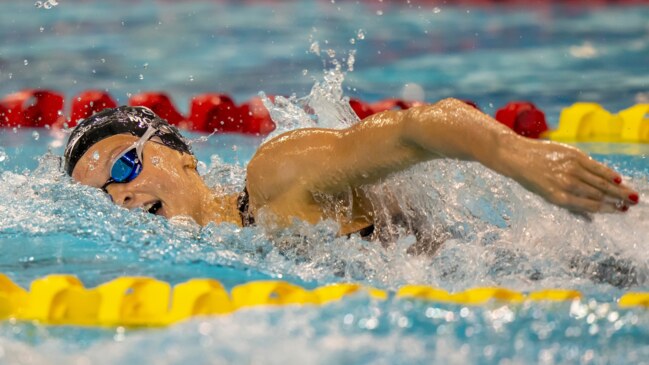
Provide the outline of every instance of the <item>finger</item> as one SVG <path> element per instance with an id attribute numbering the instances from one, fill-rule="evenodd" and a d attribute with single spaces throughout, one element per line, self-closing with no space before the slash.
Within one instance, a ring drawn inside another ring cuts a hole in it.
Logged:
<path id="1" fill-rule="evenodd" d="M 620 174 L 605 165 L 587 156 L 585 158 L 580 160 L 580 165 L 593 174 L 608 182 L 618 185 L 621 184 L 622 180 Z"/>
<path id="2" fill-rule="evenodd" d="M 581 180 L 598 190 L 611 197 L 622 200 L 629 204 L 636 204 L 637 202 L 632 199 L 632 194 L 638 194 L 622 185 L 618 185 L 588 171 L 582 170 L 578 175 Z"/>
<path id="3" fill-rule="evenodd" d="M 577 181 L 569 185 L 568 191 L 573 194 L 581 197 L 589 199 L 599 201 L 603 201 L 607 194 L 585 182 L 581 179 L 574 179 Z"/>
<path id="4" fill-rule="evenodd" d="M 561 201 L 561 205 L 572 211 L 595 213 L 611 213 L 625 211 L 629 208 L 624 209 L 625 205 L 619 206 L 612 202 L 607 202 L 600 200 L 595 200 L 573 195 L 562 195 Z"/>

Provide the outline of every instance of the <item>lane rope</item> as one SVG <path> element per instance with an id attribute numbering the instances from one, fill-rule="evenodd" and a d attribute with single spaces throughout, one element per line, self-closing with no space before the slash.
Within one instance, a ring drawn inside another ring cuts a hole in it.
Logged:
<path id="1" fill-rule="evenodd" d="M 352 283 L 339 283 L 322 286 L 311 290 L 283 281 L 254 281 L 235 286 L 229 293 L 219 281 L 212 279 L 192 279 L 172 287 L 169 283 L 148 277 L 120 277 L 93 288 L 86 288 L 78 278 L 72 275 L 54 274 L 32 281 L 28 291 L 12 282 L 6 275 L 0 273 L 0 320 L 11 319 L 25 321 L 36 321 L 44 324 L 94 326 L 165 326 L 197 316 L 225 315 L 247 307 L 301 305 L 325 305 L 352 295 L 365 295 L 374 300 L 383 301 L 392 298 L 399 300 L 416 300 L 465 306 L 482 306 L 490 303 L 516 305 L 529 301 L 562 302 L 580 301 L 584 298 L 580 292 L 568 289 L 546 289 L 525 293 L 498 287 L 478 287 L 455 293 L 425 285 L 406 285 L 393 292 Z M 649 308 L 649 293 L 628 292 L 619 299 L 618 306 L 622 308 L 637 307 Z"/>
<path id="2" fill-rule="evenodd" d="M 557 130 L 549 131 L 544 112 L 529 101 L 511 101 L 496 111 L 494 118 L 521 135 L 531 138 L 547 138 L 551 140 L 573 142 L 649 143 L 649 103 L 638 104 L 614 114 L 606 110 L 600 104 L 579 102 L 563 109 L 560 115 Z M 182 129 L 205 133 L 239 133 L 251 135 L 266 135 L 276 128 L 261 98 L 256 97 L 237 105 L 231 96 L 223 93 L 204 93 L 191 97 L 188 115 L 181 114 L 169 96 L 163 92 L 145 92 L 130 96 L 128 104 L 134 106 L 146 106 L 163 118 Z M 73 97 L 69 102 L 69 118 L 65 114 L 65 102 L 63 94 L 54 90 L 42 89 L 27 89 L 0 98 L 0 127 L 10 128 L 31 127 L 61 128 L 65 126 L 72 127 L 79 121 L 106 108 L 117 107 L 117 101 L 105 90 L 86 90 Z M 386 99 L 371 103 L 352 98 L 349 102 L 352 109 L 361 119 L 386 110 L 405 109 L 425 104 L 401 99 Z M 479 109 L 475 101 L 463 100 L 468 104 Z M 274 96 L 269 96 L 270 101 L 274 100 Z"/>

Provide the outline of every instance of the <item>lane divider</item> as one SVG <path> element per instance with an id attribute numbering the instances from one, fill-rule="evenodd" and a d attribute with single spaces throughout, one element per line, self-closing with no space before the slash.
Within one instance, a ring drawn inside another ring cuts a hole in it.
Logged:
<path id="1" fill-rule="evenodd" d="M 405 285 L 395 293 L 351 283 L 330 284 L 310 290 L 284 281 L 255 281 L 235 286 L 229 293 L 217 279 L 194 279 L 172 286 L 168 283 L 148 277 L 121 277 L 92 288 L 86 288 L 76 276 L 56 274 L 43 277 L 32 282 L 28 291 L 13 283 L 6 275 L 0 274 L 0 319 L 24 320 L 56 325 L 107 326 L 166 326 L 196 316 L 225 315 L 247 307 L 299 305 L 325 305 L 351 295 L 363 294 L 375 300 L 386 300 L 392 296 L 400 300 L 418 300 L 467 306 L 480 306 L 492 302 L 515 305 L 527 301 L 565 302 L 584 299 L 579 291 L 565 289 L 546 289 L 525 294 L 505 288 L 491 287 L 472 288 L 459 293 L 450 293 L 442 289 L 421 285 Z M 624 308 L 633 307 L 649 308 L 649 293 L 630 292 L 619 298 L 619 306 Z"/>
<path id="2" fill-rule="evenodd" d="M 496 111 L 494 118 L 521 135 L 531 138 L 547 138 L 555 141 L 626 143 L 649 143 L 649 104 L 637 104 L 616 114 L 611 113 L 598 104 L 578 102 L 562 110 L 557 130 L 549 131 L 544 112 L 528 101 L 512 101 Z M 184 115 L 175 107 L 171 98 L 165 92 L 145 92 L 130 96 L 128 104 L 147 107 L 179 128 L 199 132 L 238 133 L 254 135 L 266 135 L 276 128 L 260 97 L 256 97 L 237 105 L 229 95 L 221 93 L 203 93 L 191 98 L 188 116 Z M 117 106 L 117 102 L 108 92 L 101 90 L 86 90 L 73 97 L 68 118 L 64 115 L 64 96 L 59 92 L 42 89 L 28 89 L 0 98 L 0 127 L 45 127 L 60 128 L 66 125 L 72 128 L 80 120 L 104 109 Z M 361 119 L 386 110 L 402 110 L 425 104 L 397 99 L 387 99 L 371 103 L 352 98 L 349 105 Z M 468 104 L 479 109 L 474 101 L 464 100 Z"/>

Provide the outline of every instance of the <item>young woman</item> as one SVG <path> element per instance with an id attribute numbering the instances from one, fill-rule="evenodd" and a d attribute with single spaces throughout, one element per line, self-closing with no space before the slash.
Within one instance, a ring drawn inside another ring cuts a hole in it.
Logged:
<path id="1" fill-rule="evenodd" d="M 563 144 L 529 139 L 519 136 L 487 115 L 455 99 L 445 99 L 434 104 L 398 111 L 389 111 L 373 115 L 347 129 L 333 130 L 312 128 L 289 131 L 263 144 L 248 163 L 246 188 L 241 194 L 219 195 L 206 185 L 196 170 L 197 162 L 185 140 L 174 127 L 144 107 L 122 107 L 104 110 L 81 122 L 72 132 L 65 151 L 65 168 L 75 181 L 105 190 L 115 203 L 126 208 L 139 208 L 168 218 L 181 215 L 190 217 L 202 226 L 210 222 L 229 222 L 244 226 L 255 223 L 287 227 L 296 218 L 313 224 L 327 218 L 339 222 L 341 235 L 359 232 L 362 236 L 372 232 L 375 223 L 370 200 L 361 187 L 422 162 L 437 158 L 448 158 L 477 161 L 496 172 L 509 177 L 550 202 L 575 212 L 624 212 L 639 201 L 638 193 L 624 184 L 619 174 L 574 148 Z"/>

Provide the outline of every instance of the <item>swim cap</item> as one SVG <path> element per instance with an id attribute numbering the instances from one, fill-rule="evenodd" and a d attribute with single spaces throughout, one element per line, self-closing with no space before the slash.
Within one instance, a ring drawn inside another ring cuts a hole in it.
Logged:
<path id="1" fill-rule="evenodd" d="M 122 106 L 115 108 L 108 108 L 81 121 L 72 132 L 68 140 L 64 154 L 66 174 L 71 175 L 81 157 L 89 150 L 91 146 L 106 138 L 120 134 L 130 134 L 134 136 L 141 137 L 147 130 L 151 126 L 158 130 L 153 134 L 160 139 L 161 143 L 168 147 L 184 153 L 192 154 L 190 147 L 185 139 L 176 128 L 147 108 L 139 106 Z"/>

